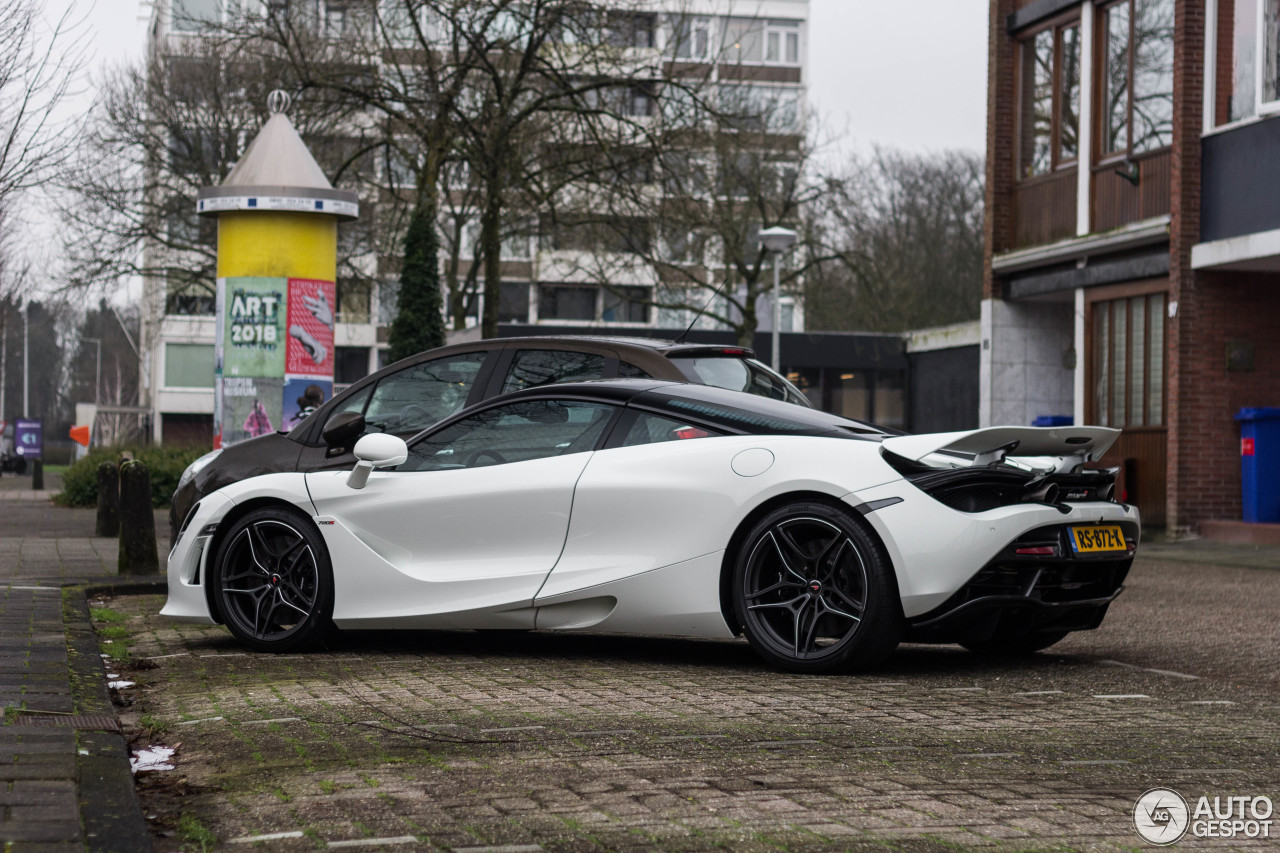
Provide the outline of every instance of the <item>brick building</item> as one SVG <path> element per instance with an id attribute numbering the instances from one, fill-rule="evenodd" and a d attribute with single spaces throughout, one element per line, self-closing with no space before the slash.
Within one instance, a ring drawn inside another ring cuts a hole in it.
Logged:
<path id="1" fill-rule="evenodd" d="M 991 0 L 990 13 L 985 279 L 982 320 L 981 423 L 1027 423 L 1040 414 L 1067 414 L 1082 422 L 1122 427 L 1123 434 L 1105 461 L 1123 466 L 1122 487 L 1150 525 L 1191 533 L 1209 520 L 1241 518 L 1240 433 L 1233 416 L 1241 407 L 1280 405 L 1280 4 L 1273 0 Z"/>

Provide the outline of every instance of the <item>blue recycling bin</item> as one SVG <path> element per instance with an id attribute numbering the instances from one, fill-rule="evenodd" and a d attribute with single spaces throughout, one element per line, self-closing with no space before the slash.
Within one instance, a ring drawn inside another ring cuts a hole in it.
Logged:
<path id="1" fill-rule="evenodd" d="M 1032 426 L 1039 427 L 1050 427 L 1069 426 L 1073 425 L 1073 416 L 1069 415 L 1042 415 L 1035 418 L 1032 423 Z"/>
<path id="2" fill-rule="evenodd" d="M 1233 417 L 1240 422 L 1243 501 L 1243 520 L 1248 523 L 1280 523 L 1280 407 L 1245 407 Z"/>

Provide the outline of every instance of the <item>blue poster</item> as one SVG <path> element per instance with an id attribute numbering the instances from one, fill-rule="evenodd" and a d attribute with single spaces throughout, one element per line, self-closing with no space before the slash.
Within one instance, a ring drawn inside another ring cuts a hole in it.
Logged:
<path id="1" fill-rule="evenodd" d="M 307 377 L 288 377 L 284 383 L 283 390 L 283 407 L 284 419 L 280 429 L 291 430 L 332 396 L 332 381 Z"/>
<path id="2" fill-rule="evenodd" d="M 42 458 L 42 421 L 38 419 L 16 419 L 15 424 L 14 445 L 16 454 L 28 459 Z"/>

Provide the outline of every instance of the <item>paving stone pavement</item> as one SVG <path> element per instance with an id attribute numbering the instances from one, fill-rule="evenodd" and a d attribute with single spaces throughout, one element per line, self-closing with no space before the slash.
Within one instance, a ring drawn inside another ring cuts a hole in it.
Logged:
<path id="1" fill-rule="evenodd" d="M 0 845 L 5 853 L 54 853 L 60 851 L 149 849 L 149 844 L 130 776 L 127 750 L 106 685 L 96 637 L 90 623 L 83 589 L 97 585 L 108 589 L 157 588 L 158 578 L 121 579 L 116 576 L 117 541 L 92 537 L 95 512 L 54 507 L 46 494 L 16 487 L 8 477 L 0 487 L 0 710 Z"/>
<path id="2" fill-rule="evenodd" d="M 1151 561 L 1139 564 L 1103 630 L 1073 636 L 1049 653 L 1015 661 L 987 661 L 954 647 L 904 646 L 884 669 L 861 676 L 809 677 L 771 672 L 741 643 L 538 633 L 426 632 L 344 634 L 322 654 L 262 655 L 245 652 L 223 629 L 170 625 L 155 617 L 161 596 L 103 598 L 129 646 L 127 726 L 139 729 L 145 713 L 154 743 L 180 744 L 173 773 L 144 777 L 139 791 L 156 833 L 177 831 L 180 814 L 226 844 L 252 841 L 272 851 L 342 846 L 451 850 L 1142 850 L 1131 816 L 1137 797 L 1152 787 L 1169 786 L 1187 796 L 1280 795 L 1276 603 L 1280 603 L 1280 572 Z M 1178 846 L 1272 850 L 1272 840 L 1187 840 Z"/>
<path id="3" fill-rule="evenodd" d="M 134 746 L 175 745 L 174 771 L 142 774 L 135 790 L 119 733 L 33 724 L 61 714 L 5 714 L 0 735 L 0 834 L 4 851 L 342 848 L 498 851 L 654 850 L 1143 850 L 1130 818 L 1137 795 L 1161 784 L 1188 796 L 1264 795 L 1279 801 L 1280 571 L 1230 566 L 1243 552 L 1221 549 L 1217 565 L 1141 558 L 1102 630 L 1074 635 L 1046 654 L 1013 662 L 984 660 L 953 647 L 904 646 L 885 668 L 862 676 L 810 677 L 781 674 L 763 667 L 743 643 L 532 633 L 412 632 L 341 635 L 325 652 L 301 655 L 247 654 L 223 629 L 170 625 L 155 616 L 163 596 L 111 586 L 115 551 L 92 538 L 92 513 L 14 500 L 0 506 L 0 642 L 0 696 L 5 707 L 119 719 Z M 1184 839 L 1178 846 L 1268 850 L 1272 841 Z M 89 606 L 98 608 L 97 637 L 91 633 Z"/>

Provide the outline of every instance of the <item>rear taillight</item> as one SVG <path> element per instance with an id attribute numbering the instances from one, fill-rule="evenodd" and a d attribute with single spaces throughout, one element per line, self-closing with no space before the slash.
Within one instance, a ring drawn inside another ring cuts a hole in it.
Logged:
<path id="1" fill-rule="evenodd" d="M 1028 547 L 1020 547 L 1015 550 L 1016 555 L 1021 556 L 1058 556 L 1058 550 L 1057 546 L 1032 546 Z"/>

